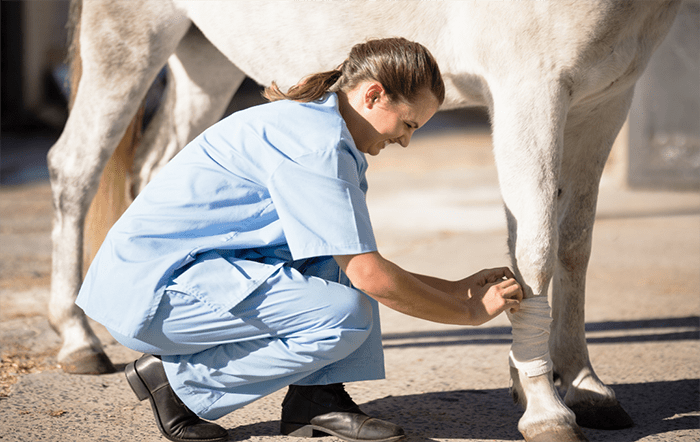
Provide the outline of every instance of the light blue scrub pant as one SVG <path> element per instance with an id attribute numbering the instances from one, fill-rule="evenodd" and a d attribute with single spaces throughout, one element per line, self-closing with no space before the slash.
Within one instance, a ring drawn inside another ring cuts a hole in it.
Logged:
<path id="1" fill-rule="evenodd" d="M 358 290 L 308 273 L 325 274 L 336 262 L 328 262 L 323 266 L 302 273 L 291 267 L 282 267 L 254 292 L 225 314 L 219 313 L 192 295 L 167 289 L 148 329 L 136 339 L 109 330 L 118 342 L 133 350 L 162 356 L 163 367 L 173 389 L 181 400 L 200 417 L 211 420 L 219 418 L 249 403 L 291 384 L 304 385 L 318 385 L 384 378 L 384 363 L 377 302 Z"/>

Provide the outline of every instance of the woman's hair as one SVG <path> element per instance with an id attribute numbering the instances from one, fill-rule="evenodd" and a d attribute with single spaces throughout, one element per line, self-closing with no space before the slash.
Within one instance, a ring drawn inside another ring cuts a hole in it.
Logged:
<path id="1" fill-rule="evenodd" d="M 444 101 L 445 88 L 437 62 L 429 51 L 421 44 L 402 38 L 388 38 L 367 41 L 353 46 L 347 59 L 335 70 L 315 74 L 307 77 L 284 93 L 274 82 L 264 90 L 263 96 L 271 101 L 286 99 L 303 102 L 310 102 L 318 99 L 328 92 L 348 92 L 364 81 L 376 81 L 380 83 L 391 101 L 402 101 L 412 102 L 424 88 L 430 90 L 441 105 Z"/>

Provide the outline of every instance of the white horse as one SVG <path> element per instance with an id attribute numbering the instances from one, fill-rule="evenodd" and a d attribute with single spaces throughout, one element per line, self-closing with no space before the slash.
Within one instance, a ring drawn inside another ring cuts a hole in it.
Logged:
<path id="1" fill-rule="evenodd" d="M 187 142 L 218 119 L 246 74 L 262 84 L 292 85 L 305 75 L 338 66 L 354 43 L 375 37 L 402 36 L 426 45 L 439 61 L 448 89 L 443 109 L 477 105 L 488 106 L 492 122 L 494 151 L 508 223 L 511 261 L 528 299 L 543 300 L 553 279 L 551 336 L 547 301 L 542 315 L 514 321 L 513 368 L 514 394 L 526 409 L 518 426 L 527 441 L 586 441 L 578 425 L 602 428 L 621 428 L 632 424 L 612 391 L 598 379 L 589 361 L 584 332 L 584 289 L 600 177 L 610 148 L 627 115 L 636 81 L 674 20 L 680 0 L 636 1 L 632 0 L 408 2 L 230 2 L 163 0 L 107 0 L 83 2 L 78 31 L 82 75 L 67 125 L 48 155 L 54 204 L 53 259 L 50 319 L 64 341 L 58 360 L 68 372 L 106 372 L 112 367 L 74 299 L 81 282 L 83 223 L 102 171 L 128 127 L 149 85 L 167 61 L 171 72 L 164 104 L 144 136 L 134 159 L 132 189 L 136 192 Z M 533 323 L 539 321 L 545 349 L 523 361 L 519 355 L 528 354 Z M 563 401 L 554 388 L 552 366 L 566 392 Z"/>

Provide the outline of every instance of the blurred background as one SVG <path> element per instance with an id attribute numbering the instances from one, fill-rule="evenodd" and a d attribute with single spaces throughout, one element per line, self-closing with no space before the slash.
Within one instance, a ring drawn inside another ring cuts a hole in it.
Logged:
<path id="1" fill-rule="evenodd" d="M 622 186 L 636 188 L 680 190 L 700 189 L 700 0 L 686 0 L 668 36 L 652 58 L 651 62 L 637 86 L 634 101 L 628 121 L 617 142 L 609 164 L 617 182 Z M 3 1 L 1 5 L 1 101 L 0 185 L 15 185 L 48 178 L 45 155 L 60 133 L 67 117 L 66 95 L 69 87 L 66 80 L 68 68 L 65 63 L 69 1 Z M 488 119 L 482 109 L 441 112 L 424 132 L 447 129 L 451 126 L 468 124 L 487 125 Z M 248 79 L 232 101 L 229 112 L 261 102 L 258 85 Z M 162 86 L 163 77 L 152 87 L 150 104 L 151 108 L 157 103 L 158 86 Z"/>

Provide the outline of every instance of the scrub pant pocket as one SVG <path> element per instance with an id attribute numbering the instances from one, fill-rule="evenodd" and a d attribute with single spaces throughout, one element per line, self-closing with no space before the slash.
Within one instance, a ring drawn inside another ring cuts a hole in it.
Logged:
<path id="1" fill-rule="evenodd" d="M 291 267 L 282 267 L 250 295 L 228 312 L 220 313 L 193 295 L 167 289 L 147 330 L 136 339 L 127 337 L 110 330 L 117 341 L 134 350 L 162 356 L 163 366 L 174 391 L 191 410 L 205 419 L 216 419 L 290 384 L 314 385 L 384 378 L 384 364 L 377 302 L 358 290 L 317 277 L 306 276 Z"/>

